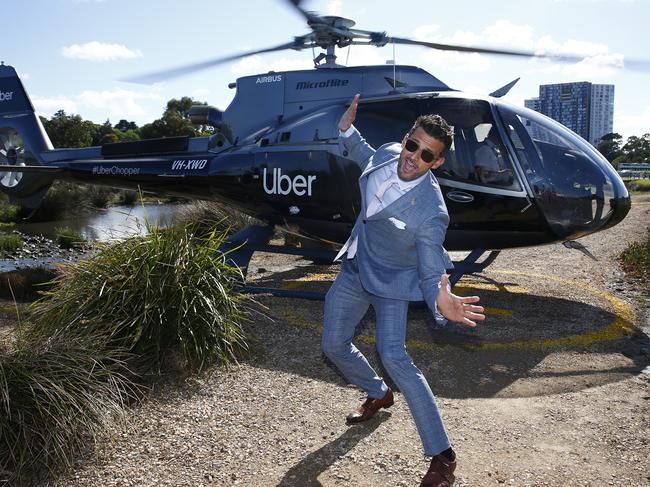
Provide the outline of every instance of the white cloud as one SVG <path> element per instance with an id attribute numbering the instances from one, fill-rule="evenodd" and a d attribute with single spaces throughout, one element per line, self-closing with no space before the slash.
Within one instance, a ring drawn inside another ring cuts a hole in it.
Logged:
<path id="1" fill-rule="evenodd" d="M 36 113 L 47 118 L 51 117 L 55 113 L 60 110 L 63 110 L 67 113 L 78 113 L 78 105 L 73 99 L 63 96 L 59 96 L 51 98 L 47 98 L 36 96 L 30 98 L 34 105 Z"/>
<path id="2" fill-rule="evenodd" d="M 62 48 L 61 53 L 66 57 L 74 59 L 78 59 L 94 61 L 110 61 L 120 59 L 129 59 L 138 58 L 143 56 L 140 50 L 132 50 L 121 44 L 114 44 L 102 43 L 97 41 L 93 41 L 82 45 L 76 44 Z"/>
<path id="3" fill-rule="evenodd" d="M 418 62 L 424 61 L 435 70 L 438 68 L 453 72 L 482 72 L 488 70 L 491 65 L 490 60 L 485 56 L 475 53 L 463 53 L 455 51 L 444 51 L 432 49 L 426 49 L 419 57 Z M 482 36 L 468 31 L 458 30 L 451 35 L 445 36 L 441 34 L 439 26 L 434 24 L 420 26 L 414 29 L 414 35 L 417 40 L 436 43 L 467 46 L 477 45 L 482 43 Z"/>
<path id="4" fill-rule="evenodd" d="M 505 46 L 515 46 L 519 49 L 530 49 L 534 46 L 533 35 L 534 29 L 529 25 L 518 25 L 506 20 L 501 19 L 497 21 L 483 30 L 481 37 L 477 42 L 483 42 L 494 45 Z"/>
<path id="5" fill-rule="evenodd" d="M 623 54 L 609 52 L 608 45 L 575 39 L 569 39 L 559 42 L 547 35 L 536 37 L 533 27 L 527 24 L 517 25 L 508 20 L 500 19 L 483 29 L 480 33 L 458 30 L 450 35 L 442 35 L 439 26 L 434 24 L 418 26 L 414 31 L 415 38 L 424 41 L 471 47 L 490 47 L 528 51 L 543 56 L 551 56 L 549 60 L 541 57 L 531 59 L 531 72 L 557 73 L 569 77 L 590 78 L 605 78 L 616 74 L 616 70 L 623 67 Z M 493 56 L 470 53 L 431 50 L 421 57 L 435 67 L 451 71 L 482 73 L 491 68 Z M 560 63 L 551 57 L 573 56 L 576 61 Z"/>
<path id="6" fill-rule="evenodd" d="M 95 91 L 87 90 L 73 97 L 60 96 L 48 98 L 36 96 L 32 98 L 37 113 L 46 117 L 50 117 L 59 110 L 63 109 L 67 114 L 80 114 L 85 118 L 84 113 L 101 111 L 102 117 L 114 119 L 123 118 L 145 118 L 149 115 L 139 102 L 143 100 L 152 100 L 163 101 L 163 97 L 158 94 L 149 92 L 144 93 L 121 89 L 113 89 L 115 90 Z"/>

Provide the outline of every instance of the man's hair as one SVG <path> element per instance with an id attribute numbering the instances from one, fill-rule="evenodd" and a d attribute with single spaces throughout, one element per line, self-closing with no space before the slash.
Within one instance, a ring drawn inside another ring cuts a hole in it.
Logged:
<path id="1" fill-rule="evenodd" d="M 451 148 L 454 133 L 452 128 L 450 126 L 440 115 L 434 114 L 420 115 L 415 121 L 414 124 L 409 132 L 409 136 L 411 135 L 420 127 L 430 136 L 438 140 L 444 144 L 445 148 L 445 152 Z"/>

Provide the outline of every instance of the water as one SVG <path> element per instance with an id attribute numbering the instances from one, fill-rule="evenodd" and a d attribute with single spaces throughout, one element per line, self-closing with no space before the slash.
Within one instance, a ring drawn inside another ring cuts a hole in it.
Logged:
<path id="1" fill-rule="evenodd" d="M 55 221 L 34 223 L 28 222 L 17 223 L 15 229 L 30 237 L 42 235 L 50 239 L 55 240 L 57 228 L 66 227 L 71 228 L 80 234 L 88 241 L 96 241 L 105 242 L 139 234 L 147 234 L 145 220 L 149 221 L 149 225 L 167 226 L 172 220 L 174 216 L 184 209 L 187 205 L 161 204 L 151 204 L 128 206 L 117 206 L 74 217 L 70 217 Z M 81 257 L 83 253 L 53 247 L 51 243 L 39 243 L 39 239 L 26 239 L 24 246 L 18 253 L 0 260 L 0 272 L 7 272 L 22 268 L 28 268 L 41 266 L 51 268 L 58 263 L 75 260 Z"/>
<path id="2" fill-rule="evenodd" d="M 146 234 L 145 217 L 152 226 L 156 224 L 162 227 L 168 225 L 174 216 L 187 205 L 161 204 L 155 204 L 151 204 L 128 206 L 115 206 L 89 214 L 65 218 L 60 220 L 47 222 L 24 222 L 16 224 L 16 230 L 28 235 L 42 235 L 54 239 L 57 228 L 68 227 L 78 232 L 88 241 L 94 240 L 103 242 L 123 238 L 137 234 Z"/>

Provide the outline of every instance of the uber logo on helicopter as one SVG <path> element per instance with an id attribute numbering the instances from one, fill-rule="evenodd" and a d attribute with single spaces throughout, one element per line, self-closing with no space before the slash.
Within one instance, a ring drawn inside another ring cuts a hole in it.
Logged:
<path id="1" fill-rule="evenodd" d="M 11 101 L 13 96 L 13 91 L 3 92 L 0 91 L 0 102 L 5 101 Z"/>
<path id="2" fill-rule="evenodd" d="M 264 191 L 268 194 L 276 194 L 287 195 L 292 192 L 297 196 L 312 195 L 312 184 L 318 177 L 314 175 L 309 175 L 306 177 L 302 175 L 298 175 L 293 178 L 282 173 L 281 168 L 274 168 L 271 180 L 271 184 L 267 185 L 267 170 L 265 166 L 263 170 L 263 183 Z"/>
<path id="3" fill-rule="evenodd" d="M 208 161 L 207 159 L 189 159 L 187 160 L 176 160 L 172 161 L 171 170 L 199 170 L 203 169 L 206 165 Z"/>
<path id="4" fill-rule="evenodd" d="M 349 83 L 349 79 L 328 79 L 327 81 L 313 82 L 301 81 L 296 84 L 296 90 L 319 88 L 340 87 L 346 87 Z"/>

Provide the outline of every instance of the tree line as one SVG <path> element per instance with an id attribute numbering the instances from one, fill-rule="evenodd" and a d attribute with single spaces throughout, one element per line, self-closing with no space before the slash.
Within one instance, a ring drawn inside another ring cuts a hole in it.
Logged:
<path id="1" fill-rule="evenodd" d="M 603 136 L 597 147 L 598 150 L 616 169 L 620 163 L 630 162 L 629 163 L 645 163 L 650 162 L 650 132 L 640 136 L 630 136 L 624 144 L 623 137 L 617 133 L 610 133 Z"/>
<path id="2" fill-rule="evenodd" d="M 162 116 L 152 122 L 139 127 L 135 122 L 122 119 L 113 126 L 109 120 L 100 125 L 84 119 L 79 115 L 67 114 L 63 109 L 56 112 L 50 119 L 39 117 L 54 147 L 59 148 L 75 148 L 102 145 L 108 143 L 176 136 L 187 136 L 191 137 L 212 135 L 213 129 L 209 126 L 198 126 L 191 123 L 189 116 L 189 111 L 192 105 L 206 105 L 206 102 L 198 102 L 189 97 L 183 97 L 179 99 L 172 99 L 168 101 Z"/>

